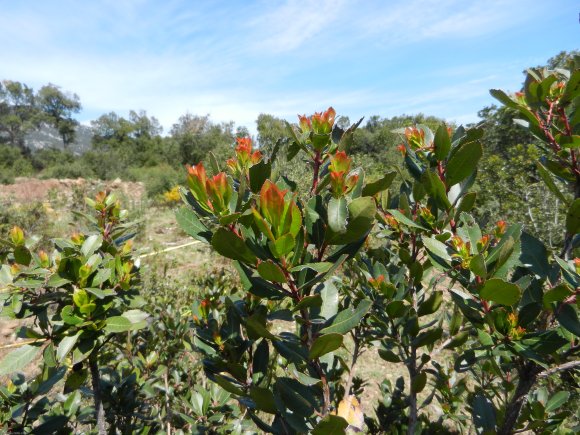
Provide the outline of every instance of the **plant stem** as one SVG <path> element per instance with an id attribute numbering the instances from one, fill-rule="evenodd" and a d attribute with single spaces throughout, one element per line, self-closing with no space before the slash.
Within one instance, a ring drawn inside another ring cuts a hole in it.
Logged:
<path id="1" fill-rule="evenodd" d="M 321 157 L 320 151 L 317 151 L 313 161 L 313 176 L 312 185 L 310 193 L 312 194 L 315 193 L 319 180 L 319 173 L 320 167 L 322 162 L 320 157 Z"/>
<path id="2" fill-rule="evenodd" d="M 407 434 L 414 435 L 418 417 L 417 408 L 417 397 L 416 393 L 413 388 L 413 384 L 417 374 L 416 359 L 416 348 L 413 346 L 411 346 L 411 354 L 408 361 L 407 368 L 409 372 L 410 383 L 409 406 L 409 421 Z"/>
<path id="3" fill-rule="evenodd" d="M 524 363 L 523 367 L 519 370 L 519 378 L 517 387 L 506 409 L 504 421 L 498 431 L 498 435 L 508 435 L 513 433 L 523 404 L 528 394 L 536 382 L 540 370 L 538 365 L 531 363 Z"/>
<path id="4" fill-rule="evenodd" d="M 105 416 L 101 393 L 99 369 L 97 361 L 96 355 L 89 358 L 89 366 L 91 375 L 93 391 L 93 395 L 95 408 L 95 413 L 98 435 L 106 435 L 107 433 Z"/>

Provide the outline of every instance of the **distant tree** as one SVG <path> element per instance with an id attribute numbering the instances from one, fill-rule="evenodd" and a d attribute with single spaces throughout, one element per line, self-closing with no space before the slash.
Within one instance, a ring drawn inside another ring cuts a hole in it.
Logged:
<path id="1" fill-rule="evenodd" d="M 33 89 L 22 83 L 8 80 L 5 80 L 0 83 L 0 141 L 14 146 L 18 146 L 21 150 L 25 150 L 25 135 L 39 126 L 39 112 L 35 104 L 35 98 Z"/>
<path id="2" fill-rule="evenodd" d="M 129 114 L 129 121 L 132 126 L 132 130 L 131 134 L 135 139 L 144 138 L 152 138 L 161 135 L 163 131 L 163 129 L 158 120 L 154 116 L 148 117 L 146 111 L 142 110 L 136 112 L 132 110 Z"/>
<path id="3" fill-rule="evenodd" d="M 58 131 L 62 139 L 64 147 L 67 148 L 75 139 L 75 134 L 78 121 L 73 118 L 74 114 L 79 113 L 82 107 L 78 95 L 62 91 L 60 87 L 52 84 L 48 84 L 39 90 L 37 96 L 37 104 L 44 117 L 44 121 L 48 124 L 54 126 Z"/>
<path id="4" fill-rule="evenodd" d="M 132 127 L 131 123 L 114 112 L 109 112 L 109 113 L 101 115 L 98 119 L 91 121 L 91 125 L 93 146 L 100 149 L 106 148 L 111 149 L 119 148 L 131 135 L 132 131 Z"/>
<path id="5" fill-rule="evenodd" d="M 237 138 L 250 137 L 251 135 L 247 127 L 243 126 L 239 126 L 236 128 L 236 132 L 235 134 Z"/>
<path id="6" fill-rule="evenodd" d="M 289 133 L 285 121 L 272 115 L 266 114 L 260 114 L 256 121 L 258 135 L 257 139 L 260 147 L 263 151 L 267 151 L 271 150 L 278 140 L 282 138 L 287 137 Z"/>
<path id="7" fill-rule="evenodd" d="M 205 158 L 210 151 L 219 154 L 223 152 L 233 144 L 235 140 L 234 127 L 232 122 L 216 124 L 209 119 L 209 115 L 201 116 L 188 113 L 179 118 L 178 122 L 173 125 L 170 131 L 170 136 L 177 144 L 182 164 L 191 164 L 196 163 Z"/>

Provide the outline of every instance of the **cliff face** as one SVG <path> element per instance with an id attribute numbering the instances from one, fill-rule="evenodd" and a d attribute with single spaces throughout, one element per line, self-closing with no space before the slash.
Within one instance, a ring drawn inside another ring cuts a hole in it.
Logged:
<path id="1" fill-rule="evenodd" d="M 39 130 L 33 131 L 27 135 L 25 140 L 26 146 L 32 149 L 54 148 L 61 149 L 63 148 L 62 138 L 54 127 L 48 126 L 42 126 Z M 80 124 L 77 128 L 75 142 L 69 145 L 69 149 L 75 154 L 81 154 L 90 149 L 91 147 L 92 134 L 90 128 Z"/>

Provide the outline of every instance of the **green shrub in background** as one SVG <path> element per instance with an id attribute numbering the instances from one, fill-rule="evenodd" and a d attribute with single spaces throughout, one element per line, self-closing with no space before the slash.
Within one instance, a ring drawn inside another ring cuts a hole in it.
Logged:
<path id="1" fill-rule="evenodd" d="M 140 329 L 146 326 L 147 314 L 137 309 L 142 303 L 138 295 L 139 274 L 132 257 L 131 227 L 125 220 L 127 214 L 113 196 L 102 192 L 93 200 L 87 200 L 94 213 L 87 217 L 94 229 L 89 234 L 75 234 L 71 238 L 55 240 L 55 252 L 35 251 L 18 226 L 10 231 L 10 239 L 2 243 L 0 275 L 2 314 L 15 319 L 31 319 L 29 323 L 19 329 L 19 336 L 30 339 L 26 344 L 8 354 L 0 363 L 0 375 L 7 375 L 20 370 L 41 355 L 40 373 L 31 381 L 18 376 L 0 388 L 0 422 L 12 432 L 34 431 L 45 433 L 93 422 L 100 435 L 107 432 L 101 380 L 101 365 L 107 365 L 107 348 L 114 345 L 119 333 Z M 89 378 L 94 408 L 92 413 L 79 408 Z M 64 399 L 50 391 L 57 385 L 66 396 Z"/>

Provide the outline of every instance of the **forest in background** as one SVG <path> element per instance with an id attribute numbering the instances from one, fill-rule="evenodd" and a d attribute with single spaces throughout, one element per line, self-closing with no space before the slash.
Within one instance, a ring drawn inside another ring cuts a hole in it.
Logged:
<path id="1" fill-rule="evenodd" d="M 114 112 L 104 114 L 90 123 L 91 146 L 82 153 L 72 151 L 79 125 L 73 116 L 81 110 L 80 97 L 51 84 L 44 86 L 36 92 L 24 83 L 4 79 L 0 84 L 0 183 L 12 183 L 15 177 L 58 178 L 117 179 L 143 182 L 149 197 L 155 201 L 163 201 L 163 195 L 185 181 L 184 165 L 200 163 L 211 152 L 219 159 L 232 153 L 236 138 L 249 136 L 249 131 L 244 125 L 234 129 L 234 122 L 216 123 L 207 115 L 184 114 L 166 133 L 155 117 L 139 110 L 131 111 L 126 118 Z M 557 245 L 561 240 L 563 222 L 562 205 L 542 183 L 535 164 L 538 154 L 535 139 L 527 130 L 513 122 L 517 114 L 513 109 L 492 105 L 479 110 L 480 124 L 485 129 L 482 168 L 478 183 L 479 221 L 485 227 L 501 218 L 524 216 L 524 225 L 533 234 L 547 241 L 550 246 Z M 433 129 L 446 120 L 422 113 L 385 118 L 375 114 L 367 118 L 355 132 L 350 152 L 355 162 L 364 166 L 370 177 L 376 177 L 389 167 L 400 167 L 403 158 L 397 148 L 402 139 L 395 130 L 410 125 L 423 124 Z M 253 140 L 263 152 L 268 152 L 279 140 L 289 142 L 286 121 L 269 114 L 261 114 L 256 121 L 257 136 Z M 27 135 L 48 127 L 57 133 L 62 146 L 37 149 L 27 145 Z M 548 60 L 545 66 L 551 69 L 563 66 L 577 52 L 561 52 Z M 301 169 L 301 165 L 294 162 L 283 167 L 291 176 Z M 343 116 L 336 124 L 345 128 L 352 121 Z"/>

